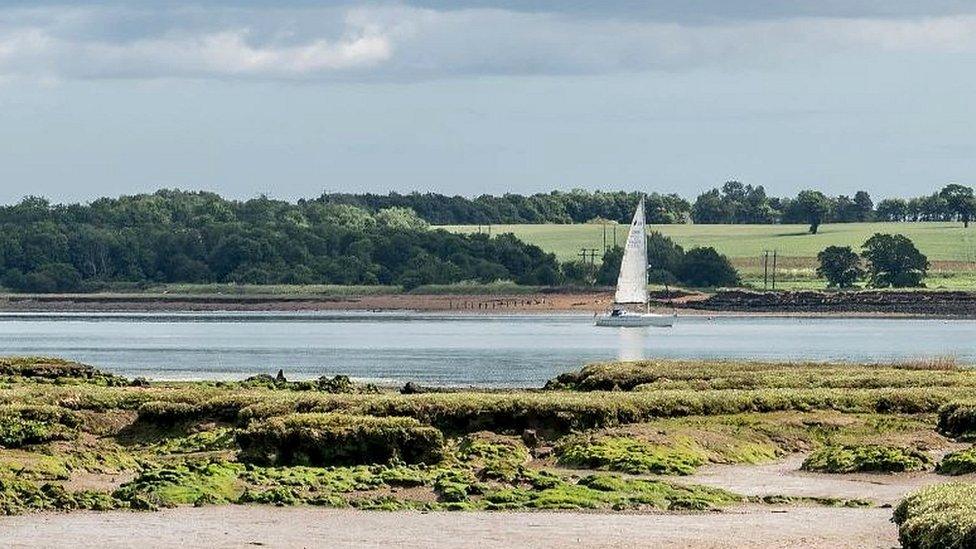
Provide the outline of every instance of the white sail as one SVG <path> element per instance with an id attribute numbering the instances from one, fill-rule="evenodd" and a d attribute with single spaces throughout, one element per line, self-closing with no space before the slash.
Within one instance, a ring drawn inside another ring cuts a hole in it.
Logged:
<path id="1" fill-rule="evenodd" d="M 624 250 L 614 301 L 620 304 L 647 303 L 647 260 L 644 199 L 642 197 L 633 218 Z"/>

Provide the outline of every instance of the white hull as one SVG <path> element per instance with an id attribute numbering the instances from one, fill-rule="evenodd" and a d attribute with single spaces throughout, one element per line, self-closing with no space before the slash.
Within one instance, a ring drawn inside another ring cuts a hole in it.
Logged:
<path id="1" fill-rule="evenodd" d="M 615 316 L 608 314 L 598 317 L 595 324 L 602 327 L 673 327 L 676 317 L 675 315 L 666 315 L 643 313 L 628 313 Z"/>

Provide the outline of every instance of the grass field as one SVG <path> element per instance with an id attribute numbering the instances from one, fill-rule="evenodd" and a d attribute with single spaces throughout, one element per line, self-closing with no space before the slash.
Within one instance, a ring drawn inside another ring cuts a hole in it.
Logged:
<path id="1" fill-rule="evenodd" d="M 965 230 L 960 223 L 853 223 L 822 225 L 817 235 L 808 234 L 807 225 L 654 225 L 649 228 L 669 236 L 686 249 L 697 246 L 711 246 L 731 258 L 747 283 L 761 286 L 763 266 L 761 257 L 764 250 L 777 250 L 779 288 L 821 288 L 824 284 L 814 276 L 817 252 L 830 245 L 851 246 L 858 250 L 863 242 L 876 233 L 903 234 L 911 238 L 918 248 L 929 257 L 932 267 L 927 284 L 931 288 L 964 289 L 976 287 L 976 226 Z M 491 234 L 513 233 L 521 239 L 556 254 L 560 261 L 578 259 L 581 248 L 603 249 L 605 229 L 607 246 L 614 244 L 614 225 L 577 224 L 569 225 L 491 225 Z M 468 233 L 488 230 L 486 226 L 458 225 L 440 227 L 453 232 Z M 616 242 L 622 242 L 626 237 L 627 227 L 618 225 L 616 229 Z"/>

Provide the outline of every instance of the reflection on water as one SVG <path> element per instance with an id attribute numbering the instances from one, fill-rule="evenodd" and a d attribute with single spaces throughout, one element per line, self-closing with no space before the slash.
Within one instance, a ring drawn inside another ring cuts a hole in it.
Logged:
<path id="1" fill-rule="evenodd" d="M 648 329 L 642 328 L 618 328 L 618 347 L 617 358 L 620 360 L 640 360 L 645 358 L 644 349 L 645 345 L 645 341 L 648 337 Z"/>
<path id="2" fill-rule="evenodd" d="M 89 363 L 123 375 L 163 379 L 236 379 L 262 372 L 273 374 L 280 368 L 293 379 L 341 374 L 380 382 L 401 383 L 408 380 L 430 384 L 516 386 L 540 386 L 559 373 L 578 368 L 587 362 L 639 358 L 741 358 L 880 361 L 951 354 L 962 362 L 976 363 L 976 320 L 784 318 L 780 317 L 681 317 L 673 329 L 597 328 L 588 315 L 465 316 L 403 313 L 143 314 L 128 314 L 36 315 L 0 314 L 0 354 L 57 355 Z"/>

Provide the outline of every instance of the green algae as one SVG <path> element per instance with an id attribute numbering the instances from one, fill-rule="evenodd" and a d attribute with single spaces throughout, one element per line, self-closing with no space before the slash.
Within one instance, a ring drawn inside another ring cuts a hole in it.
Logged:
<path id="1" fill-rule="evenodd" d="M 925 454 L 915 449 L 890 446 L 866 444 L 860 445 L 826 446 L 810 454 L 804 461 L 801 468 L 807 471 L 831 473 L 879 472 L 902 472 L 923 470 L 931 466 L 931 459 Z"/>

